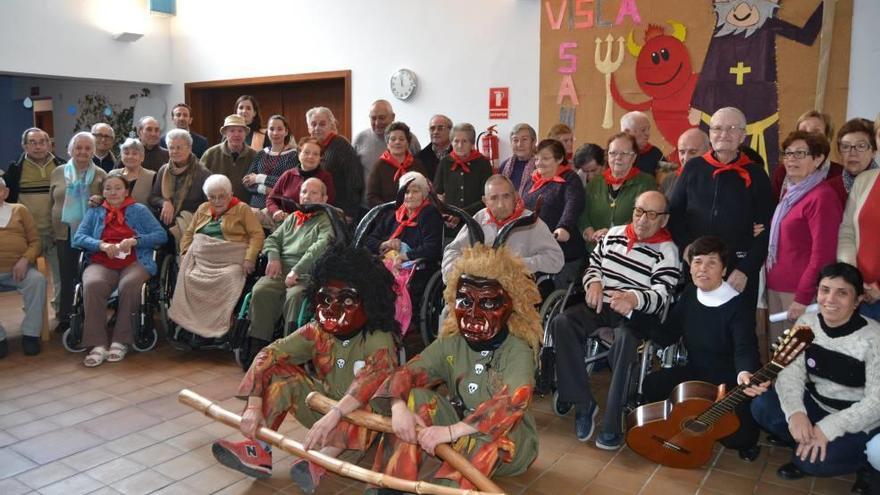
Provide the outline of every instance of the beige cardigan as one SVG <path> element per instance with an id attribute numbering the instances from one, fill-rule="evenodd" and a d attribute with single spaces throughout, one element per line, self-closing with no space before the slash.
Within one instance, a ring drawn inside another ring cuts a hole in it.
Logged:
<path id="1" fill-rule="evenodd" d="M 155 171 L 142 167 L 140 175 L 136 182 L 134 187 L 131 193 L 131 197 L 137 202 L 151 208 L 149 201 L 153 186 L 156 174 Z M 124 168 L 118 168 L 109 172 L 107 176 L 123 176 Z"/>
<path id="2" fill-rule="evenodd" d="M 838 260 L 856 266 L 856 261 L 859 244 L 859 229 L 858 220 L 861 209 L 880 174 L 880 169 L 871 169 L 863 172 L 856 177 L 852 188 L 849 194 L 839 233 L 837 256 Z"/>

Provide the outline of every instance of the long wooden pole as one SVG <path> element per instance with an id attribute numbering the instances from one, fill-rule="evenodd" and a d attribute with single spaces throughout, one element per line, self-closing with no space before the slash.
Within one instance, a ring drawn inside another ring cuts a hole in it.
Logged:
<path id="1" fill-rule="evenodd" d="M 824 111 L 825 105 L 826 88 L 830 64 L 830 57 L 833 38 L 833 30 L 837 0 L 824 0 L 823 17 L 820 39 L 819 60 L 817 72 L 817 81 L 815 101 L 815 109 L 821 112 Z"/>
<path id="2" fill-rule="evenodd" d="M 488 492 L 503 492 L 503 490 L 477 469 L 463 456 L 448 444 L 444 443 L 435 446 L 435 454 L 459 472 L 480 490 Z M 391 423 L 389 418 L 362 410 L 356 410 L 346 415 L 346 419 L 355 424 L 377 431 L 388 433 L 394 433 Z M 314 390 L 307 396 L 306 401 L 311 409 L 326 414 L 337 402 Z M 422 427 L 416 425 L 417 431 Z"/>
<path id="3" fill-rule="evenodd" d="M 372 471 L 350 463 L 333 458 L 316 451 L 306 451 L 300 443 L 285 437 L 277 432 L 266 427 L 260 427 L 256 434 L 256 438 L 297 456 L 306 459 L 340 475 L 378 486 L 418 494 L 445 495 L 505 495 L 501 490 L 491 493 L 473 490 L 465 490 L 443 486 L 421 481 L 411 481 Z M 208 399 L 188 389 L 183 389 L 178 395 L 178 401 L 201 412 L 210 418 L 237 429 L 240 427 L 241 417 L 225 409 Z"/>

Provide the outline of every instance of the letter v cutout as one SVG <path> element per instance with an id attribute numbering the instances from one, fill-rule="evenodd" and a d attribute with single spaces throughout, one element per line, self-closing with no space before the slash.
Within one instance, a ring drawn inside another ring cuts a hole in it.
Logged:
<path id="1" fill-rule="evenodd" d="M 545 8 L 546 14 L 552 30 L 559 30 L 561 26 L 567 6 L 568 0 L 562 0 L 557 18 L 554 18 L 552 9 L 549 0 L 545 1 Z"/>

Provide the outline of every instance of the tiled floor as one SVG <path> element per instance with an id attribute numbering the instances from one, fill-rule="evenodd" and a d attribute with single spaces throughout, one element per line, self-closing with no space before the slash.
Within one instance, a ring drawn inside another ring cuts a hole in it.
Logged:
<path id="1" fill-rule="evenodd" d="M 32 493 L 71 495 L 90 493 L 101 494 L 239 494 L 299 493 L 287 476 L 291 456 L 275 449 L 275 476 L 265 481 L 255 481 L 216 464 L 209 447 L 216 438 L 241 438 L 236 432 L 176 402 L 176 392 L 188 387 L 232 410 L 240 410 L 242 404 L 231 396 L 242 374 L 228 353 L 181 353 L 163 345 L 148 354 L 133 354 L 120 363 L 109 363 L 92 370 L 81 365 L 82 355 L 65 352 L 56 336 L 39 357 L 25 358 L 21 353 L 18 339 L 11 339 L 11 354 L 0 362 L 0 495 Z M 791 483 L 776 478 L 775 469 L 786 461 L 786 451 L 766 447 L 757 463 L 740 462 L 735 452 L 719 450 L 708 470 L 674 470 L 649 463 L 627 449 L 612 453 L 575 441 L 571 416 L 561 419 L 550 412 L 548 399 L 538 399 L 532 409 L 540 429 L 541 449 L 538 459 L 526 473 L 514 478 L 496 480 L 509 493 L 549 494 L 765 494 L 848 494 L 853 479 L 805 479 Z M 0 321 L 12 333 L 17 333 L 21 302 L 14 294 L 0 293 Z M 320 485 L 318 493 L 361 493 L 364 485 L 333 475 Z M 289 419 L 281 431 L 299 441 L 305 430 Z"/>

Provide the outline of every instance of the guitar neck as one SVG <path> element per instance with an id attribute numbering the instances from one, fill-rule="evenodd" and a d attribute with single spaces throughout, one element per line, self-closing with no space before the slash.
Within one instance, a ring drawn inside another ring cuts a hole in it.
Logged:
<path id="1" fill-rule="evenodd" d="M 735 388 L 723 398 L 715 403 L 708 409 L 698 416 L 695 420 L 708 426 L 710 426 L 727 414 L 735 410 L 738 405 L 750 397 L 745 394 L 745 389 L 749 387 L 749 384 L 740 385 Z M 752 375 L 751 382 L 756 384 L 768 381 L 772 381 L 784 367 L 774 361 L 771 361 Z"/>

